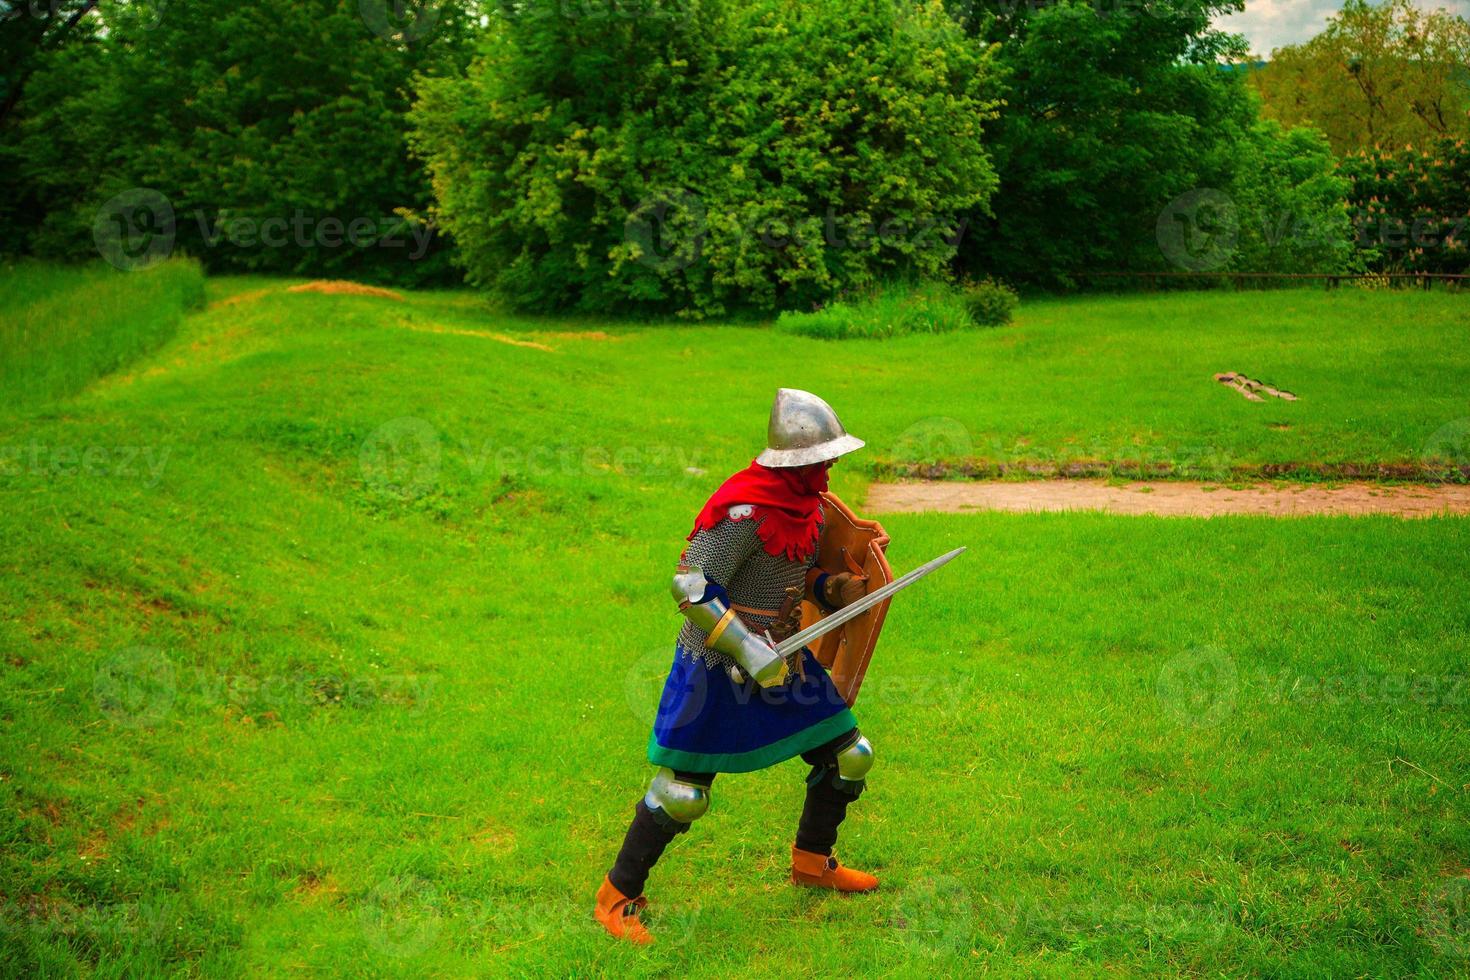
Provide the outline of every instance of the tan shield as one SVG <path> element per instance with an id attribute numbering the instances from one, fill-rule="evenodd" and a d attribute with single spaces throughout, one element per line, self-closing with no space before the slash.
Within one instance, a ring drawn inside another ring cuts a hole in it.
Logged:
<path id="1" fill-rule="evenodd" d="M 817 564 L 827 573 L 851 572 L 866 577 L 868 592 L 894 580 L 884 553 L 890 537 L 878 522 L 860 518 L 833 493 L 824 492 L 824 524 Z M 866 670 L 881 631 L 889 604 L 885 600 L 836 630 L 817 639 L 811 648 L 817 660 L 828 670 L 837 689 L 849 706 L 855 704 Z M 824 616 L 819 607 L 809 601 L 802 604 L 802 628 L 811 626 Z"/>

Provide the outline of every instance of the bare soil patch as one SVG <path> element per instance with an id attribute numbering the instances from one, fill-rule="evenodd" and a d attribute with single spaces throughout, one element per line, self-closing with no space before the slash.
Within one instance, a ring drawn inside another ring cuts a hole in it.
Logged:
<path id="1" fill-rule="evenodd" d="M 1470 514 L 1470 486 L 1454 484 L 1433 485 L 1390 485 L 1356 482 L 1339 485 L 1260 483 L 1242 488 L 1190 481 L 1141 481 L 1115 485 L 1103 480 L 1069 479 L 1019 482 L 992 481 L 875 483 L 869 487 L 866 508 L 877 513 L 923 512 L 1100 510 L 1111 513 L 1201 517 L 1232 514 L 1280 516 L 1387 514 L 1402 517 L 1427 517 L 1442 514 Z"/>
<path id="2" fill-rule="evenodd" d="M 212 310 L 256 301 L 270 294 L 274 290 L 267 288 L 250 290 L 235 294 L 208 304 L 208 308 Z"/>
<path id="3" fill-rule="evenodd" d="M 979 481 L 1018 477 L 1030 480 L 1069 479 L 1109 479 L 1170 480 L 1184 475 L 1176 463 L 1122 459 L 1114 460 L 1077 459 L 1061 461 L 1044 459 L 1000 461 L 974 459 L 953 463 L 910 463 L 879 458 L 874 464 L 875 474 L 883 482 L 964 480 Z M 1470 462 L 1398 462 L 1283 462 L 1232 466 L 1229 482 L 1233 485 L 1270 481 L 1315 483 L 1323 481 L 1342 482 L 1365 482 L 1394 481 L 1429 485 L 1445 482 L 1470 483 Z"/>
<path id="4" fill-rule="evenodd" d="M 437 324 L 420 322 L 404 319 L 398 324 L 403 328 L 419 332 L 481 338 L 509 345 L 549 352 L 555 352 L 554 348 L 538 342 L 516 338 L 502 333 L 491 331 L 449 327 Z"/>
<path id="5" fill-rule="evenodd" d="M 318 280 L 287 288 L 287 291 L 293 293 L 304 293 L 308 292 L 332 295 L 352 295 L 369 296 L 397 300 L 403 300 L 403 295 L 392 290 L 343 280 Z"/>

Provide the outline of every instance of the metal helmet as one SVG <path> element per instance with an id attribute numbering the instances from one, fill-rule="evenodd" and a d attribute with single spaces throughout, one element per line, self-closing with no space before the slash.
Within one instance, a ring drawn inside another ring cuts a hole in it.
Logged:
<path id="1" fill-rule="evenodd" d="M 848 434 L 833 410 L 824 400 L 809 392 L 781 387 L 777 393 L 771 412 L 768 430 L 768 448 L 757 457 L 757 462 L 764 466 L 777 468 L 802 466 L 834 459 L 864 446 L 864 441 Z"/>

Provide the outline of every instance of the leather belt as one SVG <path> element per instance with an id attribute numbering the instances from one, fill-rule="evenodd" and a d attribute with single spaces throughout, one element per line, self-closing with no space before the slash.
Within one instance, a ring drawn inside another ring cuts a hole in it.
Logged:
<path id="1" fill-rule="evenodd" d="M 780 615 L 779 610 L 769 610 L 756 608 L 732 602 L 729 607 L 744 615 L 757 616 L 771 618 L 775 618 Z"/>

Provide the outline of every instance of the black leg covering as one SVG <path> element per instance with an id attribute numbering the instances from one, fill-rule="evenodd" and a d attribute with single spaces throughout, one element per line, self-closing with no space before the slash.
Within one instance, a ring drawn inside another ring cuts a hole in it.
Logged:
<path id="1" fill-rule="evenodd" d="M 688 829 L 689 825 L 670 820 L 662 811 L 654 812 L 640 799 L 635 808 L 635 815 L 613 867 L 608 874 L 609 881 L 624 895 L 632 899 L 642 894 L 649 873 L 668 845 L 678 833 Z"/>
<path id="2" fill-rule="evenodd" d="M 837 838 L 839 826 L 845 818 L 847 806 L 860 795 L 865 784 L 861 781 L 854 782 L 840 779 L 834 766 L 814 766 L 809 778 L 806 797 L 795 842 L 798 849 L 819 854 L 830 855 Z"/>

